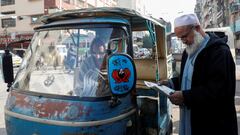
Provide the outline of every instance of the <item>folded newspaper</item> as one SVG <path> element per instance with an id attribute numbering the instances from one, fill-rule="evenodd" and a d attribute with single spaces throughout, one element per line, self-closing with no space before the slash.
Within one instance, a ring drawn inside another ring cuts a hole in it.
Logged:
<path id="1" fill-rule="evenodd" d="M 174 93 L 174 90 L 166 86 L 162 85 L 159 86 L 158 84 L 152 82 L 144 81 L 144 82 L 146 86 L 155 90 L 157 90 L 166 95 L 167 96 L 172 95 L 170 94 Z"/>

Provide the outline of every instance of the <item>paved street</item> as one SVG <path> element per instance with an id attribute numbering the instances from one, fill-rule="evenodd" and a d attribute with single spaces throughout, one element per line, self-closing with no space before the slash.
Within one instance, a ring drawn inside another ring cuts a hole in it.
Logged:
<path id="1" fill-rule="evenodd" d="M 4 106 L 8 92 L 7 94 L 6 90 L 6 85 L 7 84 L 3 83 L 2 76 L 0 73 L 0 135 L 6 135 L 5 127 L 4 118 Z"/>
<path id="2" fill-rule="evenodd" d="M 238 121 L 238 134 L 240 134 L 240 60 L 239 58 L 236 62 L 237 65 L 236 70 L 237 74 L 236 72 L 237 77 L 236 75 L 237 78 L 236 89 L 236 96 L 235 101 L 237 113 Z"/>

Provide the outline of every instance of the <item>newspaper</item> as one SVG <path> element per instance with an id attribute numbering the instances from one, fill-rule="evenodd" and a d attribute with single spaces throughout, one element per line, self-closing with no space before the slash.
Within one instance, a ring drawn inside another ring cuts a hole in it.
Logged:
<path id="1" fill-rule="evenodd" d="M 175 90 L 172 89 L 164 85 L 160 85 L 160 86 L 157 84 L 152 82 L 144 81 L 144 82 L 146 86 L 155 90 L 159 91 L 167 96 L 169 96 L 173 93 L 174 93 Z"/>

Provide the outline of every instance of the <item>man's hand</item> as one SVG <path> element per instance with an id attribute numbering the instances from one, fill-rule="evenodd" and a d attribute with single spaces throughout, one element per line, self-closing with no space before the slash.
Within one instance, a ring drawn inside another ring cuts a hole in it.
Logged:
<path id="1" fill-rule="evenodd" d="M 174 93 L 169 96 L 169 98 L 172 103 L 176 105 L 183 105 L 184 98 L 182 92 L 183 91 L 175 91 Z"/>
<path id="2" fill-rule="evenodd" d="M 168 80 L 160 80 L 159 82 L 158 80 L 158 85 L 163 85 L 168 86 L 169 83 Z"/>

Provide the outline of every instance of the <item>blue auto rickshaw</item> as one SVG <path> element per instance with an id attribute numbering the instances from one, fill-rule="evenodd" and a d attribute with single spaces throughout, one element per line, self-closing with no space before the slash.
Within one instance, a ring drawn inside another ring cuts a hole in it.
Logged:
<path id="1" fill-rule="evenodd" d="M 5 122 L 8 135 L 148 135 L 168 135 L 172 133 L 171 105 L 167 97 L 155 90 L 149 88 L 144 85 L 144 81 L 158 82 L 162 79 L 168 79 L 169 72 L 170 67 L 168 67 L 166 50 L 166 38 L 165 25 L 157 19 L 145 16 L 133 10 L 122 8 L 92 8 L 64 11 L 41 17 L 41 21 L 45 24 L 35 28 L 35 33 L 25 54 L 21 65 L 14 74 L 10 55 L 7 50 L 3 57 L 2 70 L 3 70 L 5 82 L 8 83 L 8 89 L 9 93 L 5 107 Z M 133 43 L 136 43 L 140 47 L 147 47 L 146 53 L 149 57 L 135 57 L 133 50 Z M 65 65 L 70 58 L 73 63 L 71 70 L 67 69 Z M 63 50 L 57 49 L 59 46 L 65 46 Z M 39 60 L 41 60 L 41 65 L 39 68 Z"/>

